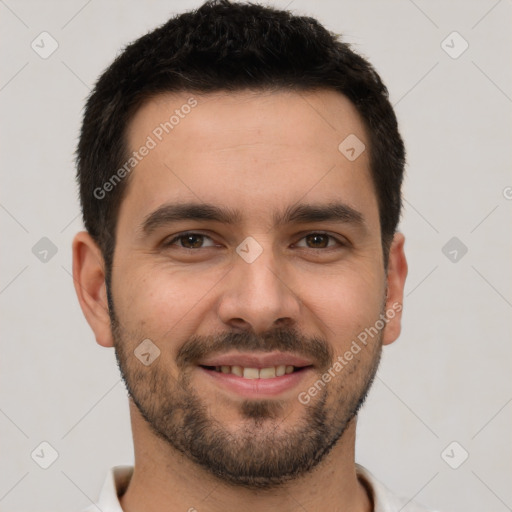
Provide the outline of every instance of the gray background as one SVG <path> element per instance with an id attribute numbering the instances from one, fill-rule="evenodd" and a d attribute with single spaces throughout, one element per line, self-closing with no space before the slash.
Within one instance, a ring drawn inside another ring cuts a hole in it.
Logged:
<path id="1" fill-rule="evenodd" d="M 383 1 L 275 0 L 269 3 L 314 16 L 369 58 L 388 85 L 409 153 L 402 226 L 410 268 L 406 289 L 403 334 L 396 343 L 386 348 L 378 377 L 358 422 L 357 459 L 393 490 L 446 512 L 512 511 L 511 465 L 512 393 L 510 378 L 512 285 L 510 260 L 512 251 L 510 222 L 512 205 L 511 146 L 511 1 Z M 0 199 L 2 254 L 0 273 L 1 338 L 0 387 L 0 511 L 78 511 L 96 499 L 109 466 L 131 463 L 133 455 L 126 394 L 116 367 L 113 350 L 98 347 L 79 307 L 71 277 L 71 242 L 75 232 L 82 229 L 75 183 L 73 156 L 85 97 L 98 76 L 125 44 L 167 20 L 170 15 L 199 5 L 200 1 L 28 1 L 0 0 L 0 97 L 2 185 Z M 59 453 L 49 469 L 42 469 L 30 455 L 45 440 Z M 48 31 L 60 46 L 45 60 L 30 47 L 33 40 L 42 47 L 40 32 Z M 43 237 L 50 239 L 58 252 L 49 252 Z M 466 40 L 470 47 L 456 59 Z"/>

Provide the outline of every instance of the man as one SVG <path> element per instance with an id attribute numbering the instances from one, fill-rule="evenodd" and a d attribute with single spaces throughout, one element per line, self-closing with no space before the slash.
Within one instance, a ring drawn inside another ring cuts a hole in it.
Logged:
<path id="1" fill-rule="evenodd" d="M 426 510 L 394 495 L 354 460 L 356 417 L 376 374 L 382 347 L 399 337 L 404 283 L 407 272 L 403 235 L 396 230 L 400 214 L 404 148 L 384 85 L 370 64 L 312 19 L 261 6 L 219 0 L 179 16 L 128 46 L 99 79 L 87 103 L 77 152 L 78 178 L 86 232 L 77 233 L 73 245 L 75 287 L 82 309 L 100 345 L 115 348 L 118 365 L 129 392 L 136 465 L 111 469 L 96 508 L 104 512 L 202 511 L 407 511 Z"/>

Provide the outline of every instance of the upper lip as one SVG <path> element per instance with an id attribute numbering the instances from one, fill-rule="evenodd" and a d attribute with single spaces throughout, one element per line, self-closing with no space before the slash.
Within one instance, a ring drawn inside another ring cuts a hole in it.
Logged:
<path id="1" fill-rule="evenodd" d="M 247 368 L 264 368 L 283 365 L 289 365 L 299 367 L 311 366 L 312 362 L 309 360 L 291 353 L 276 352 L 266 353 L 248 353 L 232 352 L 230 353 L 210 356 L 198 362 L 199 366 L 239 366 Z"/>

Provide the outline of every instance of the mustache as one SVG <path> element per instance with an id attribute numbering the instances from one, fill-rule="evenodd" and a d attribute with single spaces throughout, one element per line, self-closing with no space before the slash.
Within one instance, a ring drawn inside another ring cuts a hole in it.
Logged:
<path id="1" fill-rule="evenodd" d="M 330 344 L 322 338 L 315 336 L 311 337 L 303 336 L 295 328 L 278 328 L 259 335 L 251 331 L 244 331 L 230 332 L 206 336 L 193 336 L 180 347 L 176 358 L 178 367 L 182 369 L 187 366 L 197 364 L 201 360 L 210 356 L 234 350 L 244 352 L 270 352 L 274 351 L 289 352 L 310 359 L 320 370 L 328 370 L 334 358 L 334 353 Z"/>

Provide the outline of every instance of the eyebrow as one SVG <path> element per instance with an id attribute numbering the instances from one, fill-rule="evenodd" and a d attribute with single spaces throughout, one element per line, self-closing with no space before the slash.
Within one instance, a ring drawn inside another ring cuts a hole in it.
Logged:
<path id="1" fill-rule="evenodd" d="M 159 228 L 177 222 L 186 220 L 203 221 L 212 221 L 230 225 L 240 223 L 243 217 L 241 211 L 206 203 L 188 202 L 190 203 L 169 203 L 161 206 L 146 216 L 139 228 L 142 236 L 148 236 Z M 281 212 L 273 212 L 273 222 L 275 227 L 287 224 L 311 223 L 328 221 L 354 225 L 358 227 L 365 227 L 365 222 L 362 213 L 342 202 L 333 202 L 326 204 L 300 204 L 292 205 Z"/>

